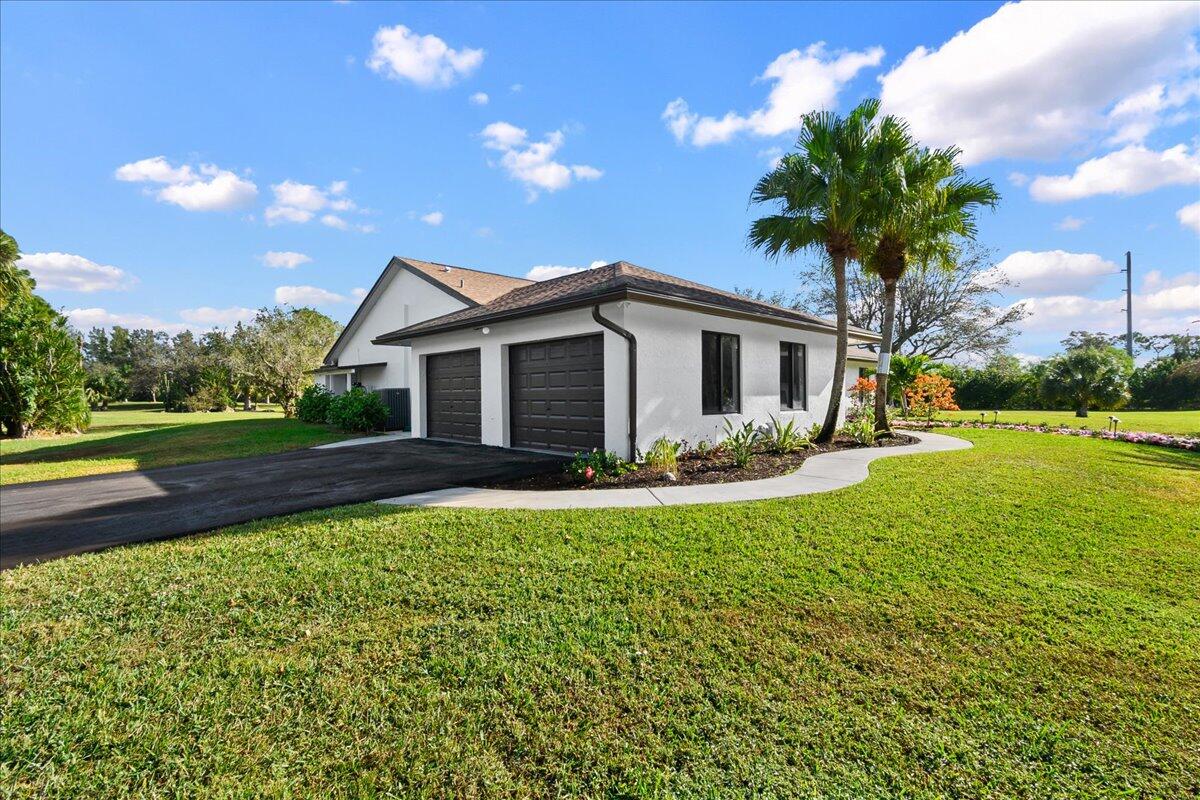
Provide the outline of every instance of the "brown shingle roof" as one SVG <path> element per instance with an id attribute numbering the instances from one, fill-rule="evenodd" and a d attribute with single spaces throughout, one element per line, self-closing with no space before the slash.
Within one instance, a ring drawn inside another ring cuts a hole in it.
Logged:
<path id="1" fill-rule="evenodd" d="M 518 287 L 485 304 L 457 311 L 376 337 L 376 343 L 392 343 L 434 333 L 479 325 L 489 321 L 527 315 L 632 295 L 646 295 L 679 300 L 692 304 L 713 306 L 757 317 L 764 317 L 832 331 L 835 325 L 829 320 L 802 312 L 753 300 L 731 293 L 621 261 L 596 268 Z M 851 327 L 851 332 L 861 337 L 878 338 L 873 332 Z"/>
<path id="2" fill-rule="evenodd" d="M 395 260 L 460 295 L 473 303 L 486 304 L 515 288 L 528 285 L 533 282 L 525 279 L 467 268 L 428 262 L 406 257 L 397 257 Z"/>

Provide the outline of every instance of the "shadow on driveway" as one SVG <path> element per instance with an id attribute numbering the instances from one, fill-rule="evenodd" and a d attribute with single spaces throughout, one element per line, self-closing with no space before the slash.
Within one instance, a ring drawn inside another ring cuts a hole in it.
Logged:
<path id="1" fill-rule="evenodd" d="M 273 455 L 194 464 L 150 470 L 0 487 L 0 569 L 131 543 L 171 538 L 262 518 L 451 487 L 525 477 L 562 469 L 563 457 L 490 447 L 439 442 L 417 439 L 333 449 L 309 449 Z"/>

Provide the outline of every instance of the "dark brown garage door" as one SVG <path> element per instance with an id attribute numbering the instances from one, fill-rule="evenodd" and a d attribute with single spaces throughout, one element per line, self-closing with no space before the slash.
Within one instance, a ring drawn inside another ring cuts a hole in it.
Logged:
<path id="1" fill-rule="evenodd" d="M 580 451 L 604 447 L 604 390 L 603 335 L 596 335 L 510 346 L 509 350 L 511 446 L 566 451 Z"/>
<path id="2" fill-rule="evenodd" d="M 427 437 L 478 443 L 481 437 L 480 351 L 476 349 L 427 356 L 426 363 Z"/>

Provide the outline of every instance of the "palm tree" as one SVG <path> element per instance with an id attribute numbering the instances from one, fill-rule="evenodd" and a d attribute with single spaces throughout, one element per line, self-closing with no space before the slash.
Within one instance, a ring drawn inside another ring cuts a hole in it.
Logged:
<path id="1" fill-rule="evenodd" d="M 848 336 L 848 323 L 845 268 L 847 261 L 859 259 L 859 243 L 869 232 L 871 199 L 877 192 L 878 177 L 872 170 L 882 160 L 871 156 L 881 126 L 876 124 L 880 103 L 876 98 L 863 101 L 844 118 L 828 111 L 812 112 L 803 117 L 795 152 L 784 156 L 778 165 L 758 181 L 751 195 L 751 203 L 776 205 L 777 212 L 753 221 L 748 237 L 749 244 L 773 259 L 806 251 L 820 251 L 826 256 L 834 276 L 837 317 L 837 334 L 834 371 L 828 409 L 816 442 L 830 442 L 836 430 L 845 371 Z"/>
<path id="2" fill-rule="evenodd" d="M 1048 362 L 1039 387 L 1041 397 L 1052 404 L 1068 404 L 1075 409 L 1077 417 L 1088 417 L 1088 407 L 1119 408 L 1129 400 L 1128 379 L 1133 370 L 1133 360 L 1118 348 L 1085 347 L 1070 350 Z"/>
<path id="3" fill-rule="evenodd" d="M 872 202 L 872 235 L 861 241 L 864 268 L 879 277 L 884 285 L 883 323 L 876 381 L 875 424 L 877 432 L 889 432 L 886 410 L 890 361 L 893 343 L 897 285 L 910 263 L 918 263 L 923 268 L 954 269 L 955 240 L 973 239 L 976 233 L 974 215 L 978 208 L 995 206 L 1000 197 L 990 182 L 966 179 L 958 161 L 961 151 L 955 147 L 934 150 L 916 147 L 904 126 L 900 124 L 892 133 L 898 140 L 886 146 L 873 149 L 874 156 L 882 161 L 873 170 L 882 178 Z"/>

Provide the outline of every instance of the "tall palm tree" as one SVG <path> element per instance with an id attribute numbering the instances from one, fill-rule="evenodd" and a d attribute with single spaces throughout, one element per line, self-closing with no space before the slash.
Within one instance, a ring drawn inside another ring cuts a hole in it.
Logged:
<path id="1" fill-rule="evenodd" d="M 834 371 L 829 404 L 817 442 L 829 442 L 835 433 L 845 375 L 848 334 L 846 263 L 858 259 L 860 242 L 869 232 L 872 198 L 878 194 L 879 176 L 873 172 L 883 160 L 872 154 L 882 123 L 877 123 L 880 104 L 876 98 L 863 101 L 844 118 L 828 110 L 804 115 L 795 152 L 784 156 L 776 167 L 758 181 L 751 195 L 751 203 L 775 205 L 777 212 L 753 221 L 748 237 L 749 244 L 773 258 L 809 251 L 823 252 L 834 275 L 837 318 L 837 333 Z"/>
<path id="2" fill-rule="evenodd" d="M 1000 196 L 990 182 L 966 178 L 958 161 L 962 151 L 955 147 L 934 150 L 916 147 L 903 125 L 893 132 L 899 138 L 885 147 L 877 147 L 872 151 L 879 161 L 873 172 L 881 177 L 871 207 L 871 234 L 860 241 L 864 268 L 878 276 L 884 284 L 884 301 L 880 348 L 876 378 L 875 427 L 878 432 L 889 432 L 886 410 L 891 352 L 893 343 L 897 285 L 911 262 L 926 268 L 953 269 L 956 252 L 955 241 L 974 238 L 977 231 L 974 215 L 979 208 L 995 206 Z"/>

